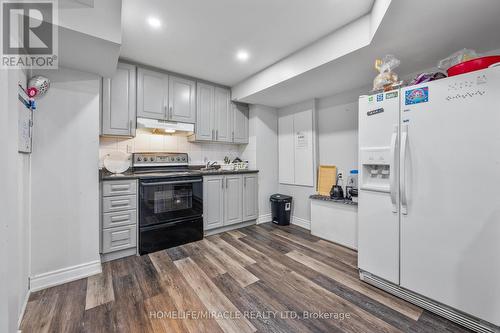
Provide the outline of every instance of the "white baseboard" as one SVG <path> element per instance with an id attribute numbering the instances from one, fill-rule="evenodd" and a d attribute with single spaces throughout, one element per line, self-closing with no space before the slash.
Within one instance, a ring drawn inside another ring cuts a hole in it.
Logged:
<path id="1" fill-rule="evenodd" d="M 309 230 L 311 229 L 311 225 L 309 220 L 304 219 L 294 216 L 293 216 L 291 220 L 291 224 L 296 225 L 305 229 Z"/>
<path id="2" fill-rule="evenodd" d="M 18 329 L 20 328 L 24 315 L 26 309 L 30 294 L 30 290 L 27 290 L 24 298 L 20 313 L 19 314 L 18 323 L 17 325 Z"/>
<path id="3" fill-rule="evenodd" d="M 37 275 L 30 278 L 30 291 L 32 292 L 69 282 L 88 277 L 97 274 L 101 273 L 101 262 L 98 260 L 57 270 Z"/>
<path id="4" fill-rule="evenodd" d="M 256 224 L 260 224 L 270 222 L 272 221 L 272 214 L 270 213 L 266 214 L 263 214 L 258 217 L 257 222 Z"/>

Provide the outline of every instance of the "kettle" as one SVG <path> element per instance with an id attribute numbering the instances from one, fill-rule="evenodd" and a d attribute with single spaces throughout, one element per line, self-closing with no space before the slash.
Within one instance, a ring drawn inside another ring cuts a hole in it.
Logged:
<path id="1" fill-rule="evenodd" d="M 344 199 L 344 195 L 342 186 L 340 185 L 338 185 L 341 178 L 341 177 L 339 174 L 337 177 L 336 185 L 333 185 L 330 192 L 330 198 L 339 200 Z"/>
<path id="2" fill-rule="evenodd" d="M 330 198 L 333 199 L 338 199 L 336 200 L 344 199 L 344 195 L 342 186 L 338 185 L 333 185 L 330 192 Z"/>

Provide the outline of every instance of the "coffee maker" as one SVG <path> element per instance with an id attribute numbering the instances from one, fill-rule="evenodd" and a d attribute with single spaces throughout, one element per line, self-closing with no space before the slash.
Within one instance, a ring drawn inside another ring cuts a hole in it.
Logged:
<path id="1" fill-rule="evenodd" d="M 347 181 L 346 192 L 346 199 L 355 202 L 357 202 L 358 196 L 358 170 L 351 170 Z"/>

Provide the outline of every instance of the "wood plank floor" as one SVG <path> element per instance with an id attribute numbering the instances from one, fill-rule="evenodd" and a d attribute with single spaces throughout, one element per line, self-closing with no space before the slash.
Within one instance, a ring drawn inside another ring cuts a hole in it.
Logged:
<path id="1" fill-rule="evenodd" d="M 390 295 L 359 280 L 358 276 L 356 252 L 314 237 L 307 231 L 295 226 L 278 227 L 271 224 L 262 224 L 207 237 L 201 241 L 139 257 L 130 257 L 103 264 L 102 274 L 33 293 L 30 297 L 21 326 L 22 332 L 238 332 L 458 332 L 470 331 Z"/>

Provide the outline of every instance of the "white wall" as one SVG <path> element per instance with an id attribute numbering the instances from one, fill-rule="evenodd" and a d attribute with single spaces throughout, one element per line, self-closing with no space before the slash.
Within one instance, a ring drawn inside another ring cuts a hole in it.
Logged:
<path id="1" fill-rule="evenodd" d="M 345 185 L 350 170 L 357 169 L 358 153 L 358 103 L 354 102 L 340 105 L 336 105 L 336 98 L 325 98 L 318 100 L 317 112 L 318 120 L 319 144 L 319 165 L 336 165 L 338 172 L 342 172 L 345 180 L 343 185 Z"/>
<path id="2" fill-rule="evenodd" d="M 296 112 L 307 108 L 311 108 L 315 109 L 316 122 L 316 135 L 318 142 L 317 156 L 318 166 L 322 164 L 331 165 L 336 165 L 339 171 L 343 171 L 344 176 L 348 176 L 350 169 L 357 169 L 358 138 L 357 140 L 358 117 L 357 96 L 356 100 L 346 104 L 345 99 L 340 96 L 331 96 L 314 101 L 308 101 L 296 104 L 279 109 L 279 114 L 287 114 Z M 309 195 L 316 193 L 316 186 L 311 187 L 279 184 L 279 192 L 293 197 L 294 202 L 292 212 L 293 219 L 292 222 L 307 228 L 311 218 Z M 354 97 L 349 96 L 348 100 L 354 100 Z"/>
<path id="3" fill-rule="evenodd" d="M 0 70 L 0 155 L 2 159 L 0 166 L 0 209 L 2 213 L 0 237 L 0 332 L 17 332 L 18 321 L 23 311 L 28 294 L 29 256 L 29 220 L 30 156 L 18 153 L 18 110 L 23 107 L 17 98 L 18 84 L 25 85 L 26 81 L 26 74 L 20 70 Z"/>
<path id="4" fill-rule="evenodd" d="M 245 153 L 251 156 L 254 155 L 256 163 L 255 167 L 259 170 L 259 222 L 266 222 L 270 221 L 271 208 L 269 199 L 270 195 L 277 193 L 278 189 L 278 139 L 277 132 L 278 118 L 277 109 L 259 105 L 250 105 L 250 114 L 249 143 Z"/>
<path id="5" fill-rule="evenodd" d="M 99 203 L 98 186 L 99 113 L 99 77 L 89 74 L 61 68 L 57 71 L 42 73 L 51 79 L 51 87 L 47 95 L 40 99 L 34 120 L 34 134 L 32 160 L 32 189 L 31 254 L 32 258 L 31 277 L 32 284 L 40 286 L 49 281 L 41 280 L 45 276 L 50 282 L 52 272 L 62 269 L 70 271 L 64 277 L 71 273 L 71 269 L 78 265 L 99 265 Z"/>

